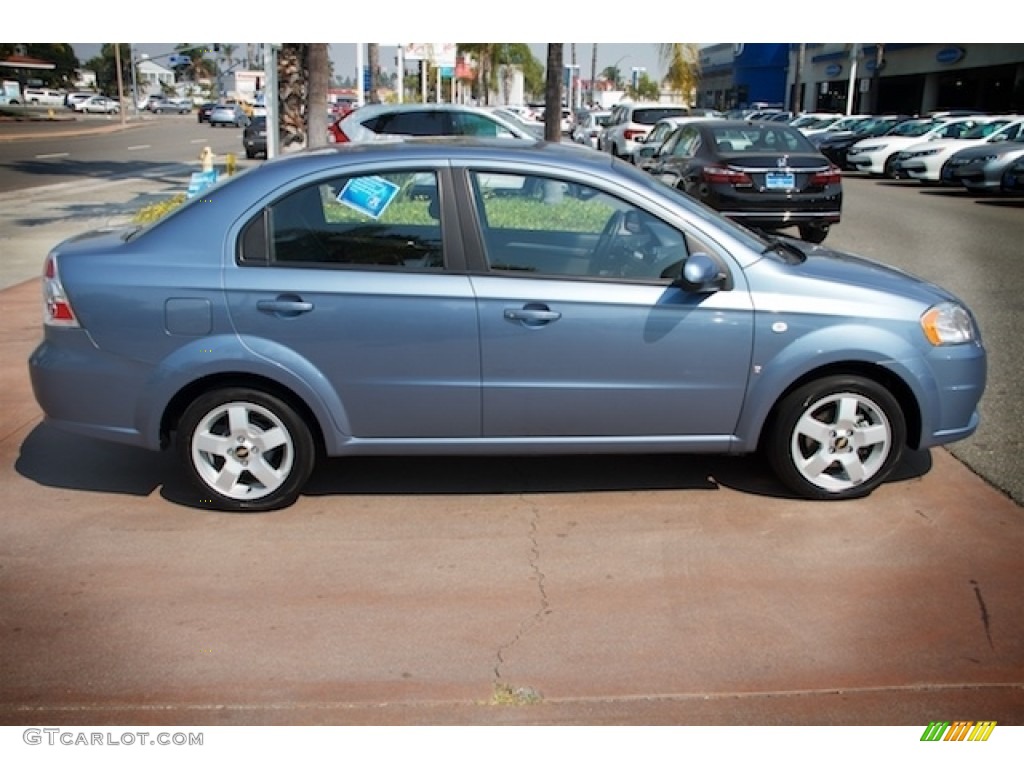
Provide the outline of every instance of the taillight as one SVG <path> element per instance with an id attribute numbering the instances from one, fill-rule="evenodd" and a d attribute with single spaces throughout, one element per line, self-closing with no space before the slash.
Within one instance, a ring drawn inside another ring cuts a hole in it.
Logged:
<path id="1" fill-rule="evenodd" d="M 76 328 L 80 326 L 59 277 L 56 258 L 52 254 L 46 258 L 44 269 L 43 283 L 44 313 L 44 325 Z"/>
<path id="2" fill-rule="evenodd" d="M 736 186 L 752 186 L 752 180 L 746 173 L 731 168 L 719 166 L 706 166 L 703 170 L 703 177 L 708 183 L 729 184 Z"/>
<path id="3" fill-rule="evenodd" d="M 813 186 L 826 186 L 830 184 L 836 184 L 841 183 L 841 171 L 836 165 L 831 165 L 827 171 L 818 172 L 811 176 L 810 183 Z"/>
<path id="4" fill-rule="evenodd" d="M 348 143 L 350 140 L 341 128 L 338 123 L 334 123 L 329 126 L 329 133 L 334 143 Z"/>
<path id="5" fill-rule="evenodd" d="M 624 139 L 631 141 L 636 141 L 646 136 L 647 130 L 639 129 L 625 129 L 623 133 Z"/>

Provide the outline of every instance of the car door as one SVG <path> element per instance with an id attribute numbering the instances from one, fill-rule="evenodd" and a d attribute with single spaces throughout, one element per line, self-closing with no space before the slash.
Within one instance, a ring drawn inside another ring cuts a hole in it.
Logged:
<path id="1" fill-rule="evenodd" d="M 480 358 L 475 301 L 468 278 L 461 268 L 461 246 L 455 230 L 442 215 L 446 170 L 415 166 L 390 172 L 341 175 L 294 187 L 256 214 L 243 230 L 238 258 L 226 268 L 225 283 L 230 313 L 237 332 L 256 353 L 277 360 L 288 369 L 310 365 L 338 395 L 343 411 L 335 415 L 339 433 L 360 438 L 410 438 L 477 437 L 480 432 Z"/>
<path id="2" fill-rule="evenodd" d="M 467 237 L 467 256 L 477 268 L 471 279 L 478 303 L 481 344 L 483 432 L 486 437 L 623 438 L 634 436 L 685 436 L 706 446 L 721 446 L 735 430 L 746 385 L 752 345 L 752 317 L 748 292 L 739 289 L 700 294 L 687 292 L 672 283 L 688 254 L 695 251 L 715 252 L 712 246 L 628 201 L 591 186 L 554 178 L 545 173 L 468 171 L 467 193 L 479 224 L 479 243 Z"/>

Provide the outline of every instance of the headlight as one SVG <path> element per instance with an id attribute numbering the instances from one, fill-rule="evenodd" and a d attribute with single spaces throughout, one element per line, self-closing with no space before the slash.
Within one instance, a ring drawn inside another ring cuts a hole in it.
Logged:
<path id="1" fill-rule="evenodd" d="M 969 312 L 959 304 L 945 302 L 932 307 L 922 315 L 920 321 L 923 332 L 930 343 L 936 346 L 967 343 L 975 340 L 977 336 L 976 328 Z"/>
<path id="2" fill-rule="evenodd" d="M 980 158 L 976 158 L 976 162 L 982 163 L 986 163 L 994 161 L 999 158 L 999 154 L 991 154 Z"/>
<path id="3" fill-rule="evenodd" d="M 941 152 L 941 150 L 936 148 L 937 149 L 930 149 L 921 151 L 916 153 L 916 156 L 922 157 L 925 156 L 930 156 L 935 155 Z"/>
<path id="4" fill-rule="evenodd" d="M 859 153 L 873 152 L 883 148 L 884 145 L 873 145 L 869 146 L 864 146 L 852 149 L 850 154 Z"/>

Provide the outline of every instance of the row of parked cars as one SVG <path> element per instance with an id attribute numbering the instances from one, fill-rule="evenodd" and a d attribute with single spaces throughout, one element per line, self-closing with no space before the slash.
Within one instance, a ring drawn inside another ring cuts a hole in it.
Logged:
<path id="1" fill-rule="evenodd" d="M 924 184 L 961 186 L 973 192 L 1019 194 L 1024 156 L 1024 115 L 1012 114 L 997 115 L 946 113 L 921 117 L 897 114 L 862 117 L 845 131 L 830 131 L 810 137 L 820 150 L 842 169 L 862 172 L 880 177 L 914 179 Z"/>

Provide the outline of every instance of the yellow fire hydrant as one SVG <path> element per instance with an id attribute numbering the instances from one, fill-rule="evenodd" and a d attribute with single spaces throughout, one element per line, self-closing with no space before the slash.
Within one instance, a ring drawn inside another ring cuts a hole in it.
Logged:
<path id="1" fill-rule="evenodd" d="M 203 172 L 208 172 L 214 170 L 214 154 L 209 146 L 205 146 L 200 153 L 199 158 L 201 160 Z"/>

